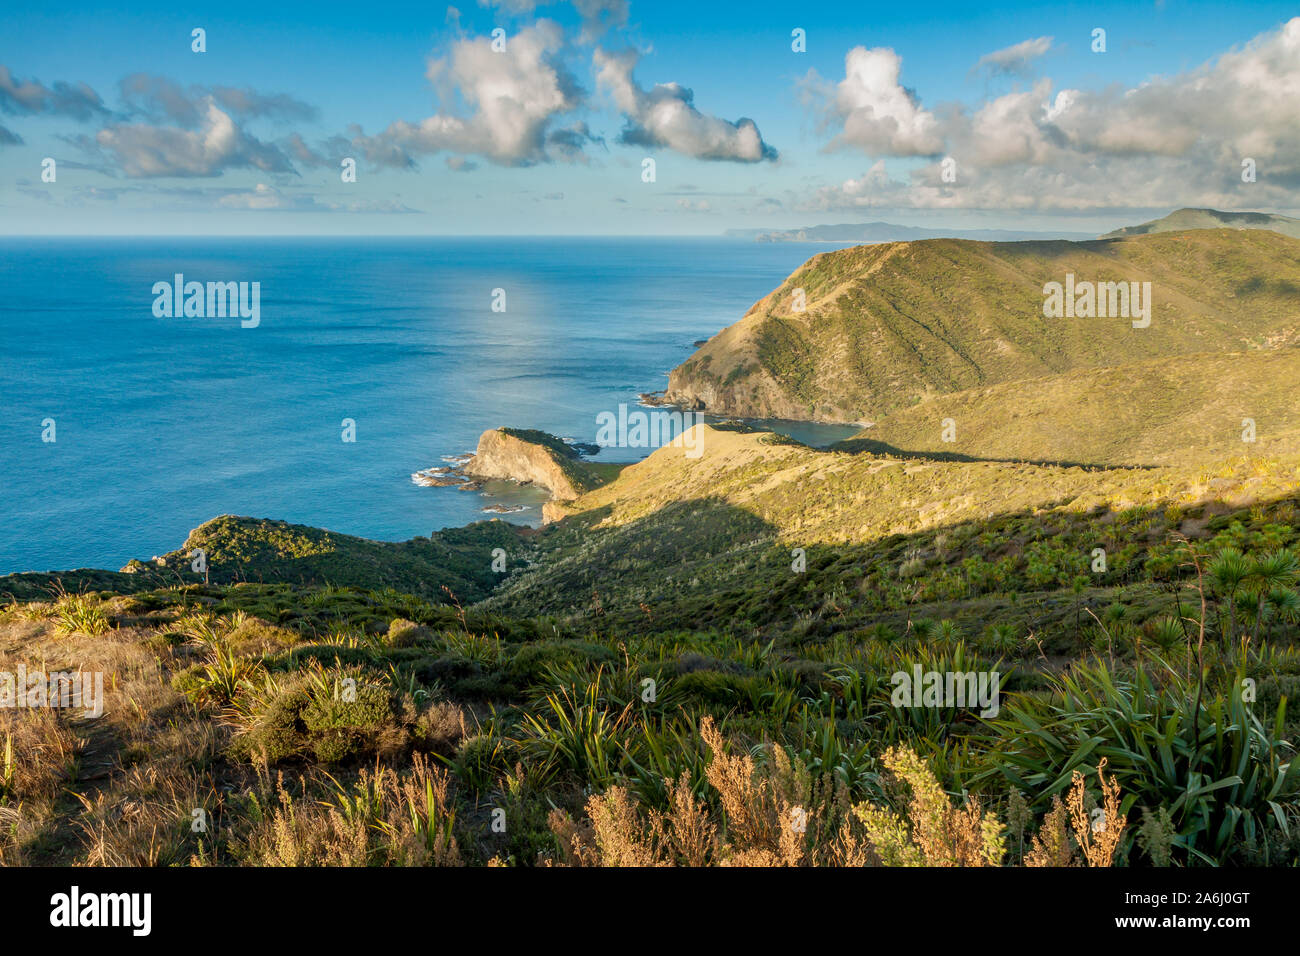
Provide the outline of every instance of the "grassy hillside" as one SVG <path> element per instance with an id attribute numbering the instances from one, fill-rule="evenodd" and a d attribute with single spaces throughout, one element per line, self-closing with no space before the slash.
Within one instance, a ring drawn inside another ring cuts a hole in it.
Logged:
<path id="1" fill-rule="evenodd" d="M 1061 654 L 1079 650 L 1081 601 L 1098 608 L 1119 601 L 1133 605 L 1129 623 L 1138 627 L 1170 612 L 1166 561 L 1176 535 L 1209 542 L 1235 521 L 1245 528 L 1265 529 L 1276 546 L 1295 542 L 1294 515 L 1300 491 L 1300 454 L 1276 442 L 1263 442 L 1254 456 L 1160 468 L 1092 468 L 989 461 L 931 461 L 847 451 L 819 451 L 747 429 L 723 430 L 705 427 L 704 454 L 694 461 L 666 449 L 625 470 L 618 481 L 565 506 L 571 517 L 534 540 L 533 567 L 510 578 L 482 607 L 510 615 L 556 615 L 566 622 L 647 633 L 704 626 L 766 639 L 794 634 L 864 634 L 879 624 L 906 634 L 913 619 L 962 618 L 976 635 L 994 626 L 1013 627 L 1020 641 L 1032 634 Z M 1108 552 L 1106 573 L 1089 572 L 1094 547 Z M 806 569 L 793 571 L 796 547 L 804 550 Z"/>
<path id="2" fill-rule="evenodd" d="M 1220 229 L 1087 242 L 982 243 L 957 240 L 932 240 L 851 248 L 814 256 L 738 322 L 713 337 L 670 377 L 667 399 L 725 414 L 864 423 L 935 396 L 1024 379 L 1203 352 L 1238 351 L 1300 342 L 1300 241 L 1270 232 Z M 1080 281 L 1152 282 L 1154 312 L 1150 328 L 1136 329 L 1124 318 L 1050 319 L 1043 317 L 1044 283 L 1063 282 L 1070 272 Z M 807 310 L 794 312 L 794 290 L 805 290 Z"/>
<path id="3" fill-rule="evenodd" d="M 1294 238 L 1300 238 L 1300 219 L 1259 212 L 1227 212 L 1210 209 L 1183 208 L 1175 211 L 1165 217 L 1135 226 L 1124 227 L 1100 237 L 1105 239 L 1193 229 L 1211 229 L 1222 228 L 1271 230 Z"/>
<path id="4" fill-rule="evenodd" d="M 1299 456 L 1265 447 L 1253 457 L 1149 469 L 1097 469 L 991 462 L 942 462 L 813 449 L 750 428 L 706 428 L 701 459 L 665 448 L 565 508 L 572 516 L 523 542 L 509 581 L 490 598 L 464 610 L 398 591 L 288 583 L 172 583 L 128 594 L 90 591 L 0 607 L 0 669 L 71 667 L 105 675 L 104 715 L 93 719 L 47 709 L 0 709 L 8 759 L 0 787 L 0 863 L 260 865 L 1141 865 L 1276 864 L 1300 862 L 1300 726 L 1286 704 L 1300 689 Z M 192 541 L 213 546 L 218 564 L 345 553 L 380 556 L 339 536 L 227 518 Z M 968 706 L 899 704 L 893 676 L 922 672 L 989 674 L 1001 698 L 996 714 Z M 1103 832 L 1072 829 L 1056 798 L 1108 808 Z M 806 832 L 782 826 L 796 808 L 808 817 Z M 939 820 L 946 835 L 936 843 L 923 828 Z M 192 827 L 196 807 L 210 826 Z"/>
<path id="5" fill-rule="evenodd" d="M 1295 383 L 1300 380 L 1300 348 L 1294 346 L 1250 352 L 1201 354 L 1031 379 L 943 395 L 885 415 L 840 448 L 943 456 L 1116 465 L 1147 465 L 1213 459 L 1254 452 L 1264 440 L 1300 450 L 1300 400 L 1296 399 Z M 1256 444 L 1243 442 L 1244 419 L 1255 422 Z M 943 441 L 944 420 L 954 422 L 953 442 Z"/>
<path id="6" fill-rule="evenodd" d="M 132 561 L 120 572 L 84 570 L 57 574 L 18 574 L 0 577 L 0 594 L 25 599 L 48 599 L 54 589 L 71 592 L 97 590 L 123 593 L 204 581 L 213 583 L 266 582 L 394 590 L 444 602 L 454 597 L 466 604 L 484 597 L 501 578 L 492 568 L 492 549 L 499 548 L 514 556 L 522 550 L 521 536 L 530 532 L 501 521 L 482 521 L 460 528 L 450 528 L 403 542 L 382 542 L 285 522 L 227 515 L 212 519 L 192 531 L 181 548 L 160 556 L 157 562 Z M 193 552 L 203 549 L 208 569 L 207 575 L 192 570 Z"/>

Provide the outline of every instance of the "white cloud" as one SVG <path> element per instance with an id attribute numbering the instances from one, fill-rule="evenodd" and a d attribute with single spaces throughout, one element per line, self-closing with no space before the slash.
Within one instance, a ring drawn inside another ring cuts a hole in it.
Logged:
<path id="1" fill-rule="evenodd" d="M 860 46 L 851 50 L 845 57 L 845 77 L 836 87 L 829 108 L 831 120 L 842 127 L 840 134 L 831 142 L 831 148 L 857 147 L 871 154 L 904 156 L 933 155 L 943 150 L 943 139 L 936 116 L 921 107 L 916 94 L 900 85 L 901 58 L 890 48 L 867 49 Z"/>
<path id="2" fill-rule="evenodd" d="M 505 52 L 494 52 L 489 37 L 465 38 L 457 41 L 448 57 L 430 61 L 426 77 L 443 92 L 443 102 L 459 98 L 469 107 L 467 116 L 442 111 L 416 123 L 397 121 L 375 137 L 356 136 L 354 140 L 374 163 L 402 166 L 410 165 L 412 154 L 447 152 L 479 155 L 501 165 L 517 166 L 546 161 L 566 152 L 568 141 L 553 150 L 548 142 L 555 120 L 581 105 L 581 90 L 557 57 L 565 43 L 559 26 L 552 21 L 542 20 L 509 36 Z"/>
<path id="3" fill-rule="evenodd" d="M 322 200 L 310 195 L 300 194 L 289 194 L 266 183 L 258 183 L 252 190 L 228 192 L 216 201 L 222 208 L 255 211 L 333 212 L 344 212 L 378 214 L 398 214 L 413 213 L 417 211 L 394 200 L 350 200 L 345 202 L 334 200 Z"/>
<path id="4" fill-rule="evenodd" d="M 837 185 L 819 188 L 811 201 L 802 204 L 803 208 L 832 210 L 855 209 L 877 206 L 888 206 L 897 201 L 897 196 L 905 187 L 903 183 L 892 180 L 886 170 L 884 160 L 878 160 L 862 176 L 846 180 Z"/>
<path id="5" fill-rule="evenodd" d="M 1050 82 L 1042 81 L 1030 91 L 1006 94 L 983 105 L 971 119 L 968 135 L 972 149 L 967 161 L 980 167 L 1009 165 L 1019 163 L 1043 164 L 1052 161 L 1054 147 L 1050 135 L 1050 123 L 1045 121 L 1046 102 L 1050 94 Z"/>
<path id="6" fill-rule="evenodd" d="M 712 206 L 710 202 L 704 199 L 694 200 L 682 198 L 676 201 L 677 208 L 687 212 L 693 212 L 706 213 L 712 211 Z"/>
<path id="7" fill-rule="evenodd" d="M 252 191 L 231 193 L 221 197 L 217 204 L 225 208 L 256 210 L 281 210 L 293 208 L 294 200 L 275 188 L 263 183 L 258 183 Z"/>
<path id="8" fill-rule="evenodd" d="M 804 204 L 818 208 L 852 208 L 871 203 L 918 207 L 1086 210 L 1195 206 L 1295 209 L 1300 181 L 1300 25 L 1299 17 L 1193 70 L 1170 76 L 1157 76 L 1130 88 L 1054 90 L 1050 80 L 1040 79 L 1031 89 L 998 96 L 970 109 L 952 109 L 939 116 L 921 111 L 910 94 L 900 99 L 894 55 L 877 57 L 871 68 L 850 64 L 837 103 L 845 128 L 834 144 L 857 146 L 872 155 L 912 156 L 929 151 L 935 161 L 911 171 L 906 179 L 880 179 L 883 170 L 815 193 Z M 1246 184 L 1241 181 L 1241 162 L 1247 157 L 1257 161 L 1258 182 Z M 955 160 L 956 182 L 944 182 L 940 162 L 945 155 Z"/>
<path id="9" fill-rule="evenodd" d="M 100 130 L 94 138 L 98 146 L 112 155 L 126 175 L 133 177 L 211 177 L 231 168 L 253 168 L 268 172 L 293 172 L 289 161 L 277 148 L 261 142 L 244 131 L 209 97 L 204 106 L 197 129 L 188 129 L 142 124 L 126 124 L 112 125 Z"/>
<path id="10" fill-rule="evenodd" d="M 571 0 L 570 4 L 583 20 L 581 42 L 592 42 L 609 29 L 626 27 L 630 11 L 630 0 Z M 517 17 L 532 14 L 537 8 L 558 5 L 558 0 L 479 0 L 479 6 L 499 9 L 508 15 Z"/>
<path id="11" fill-rule="evenodd" d="M 619 140 L 628 145 L 668 148 L 698 159 L 753 163 L 777 158 L 776 150 L 764 142 L 756 124 L 746 117 L 733 122 L 700 112 L 693 104 L 693 92 L 677 83 L 658 84 L 648 91 L 640 87 L 632 75 L 639 58 L 635 51 L 629 50 L 613 54 L 597 49 L 593 59 L 599 85 L 608 92 L 627 122 Z"/>

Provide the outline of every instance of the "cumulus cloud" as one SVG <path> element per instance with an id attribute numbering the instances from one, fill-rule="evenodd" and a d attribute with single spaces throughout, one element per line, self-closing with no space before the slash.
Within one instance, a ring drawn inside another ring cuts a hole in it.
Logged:
<path id="1" fill-rule="evenodd" d="M 494 49 L 493 38 L 462 35 L 454 7 L 446 14 L 456 36 L 444 55 L 431 57 L 425 74 L 436 95 L 434 113 L 420 120 L 397 120 L 373 135 L 353 123 L 338 135 L 314 139 L 297 130 L 281 130 L 275 138 L 253 133 L 254 121 L 294 122 L 318 119 L 316 108 L 294 97 L 234 86 L 185 84 L 144 72 L 127 75 L 118 83 L 119 107 L 110 111 L 87 85 L 60 83 L 47 87 L 35 80 L 19 81 L 0 66 L 0 113 L 54 112 L 102 120 L 98 134 L 63 138 L 100 158 L 105 169 L 132 177 L 217 177 L 227 170 L 245 168 L 276 173 L 337 166 L 341 158 L 354 157 L 372 166 L 412 170 L 423 155 L 446 154 L 449 169 L 471 171 L 482 161 L 514 167 L 553 162 L 585 163 L 605 141 L 582 112 L 591 105 L 568 64 L 590 53 L 600 36 L 628 25 L 629 0 L 566 0 L 582 25 L 576 36 L 567 37 L 560 25 L 546 18 L 507 32 L 505 50 Z M 674 82 L 643 90 L 632 77 L 637 54 L 608 55 L 596 50 L 602 83 L 614 93 L 625 122 L 620 141 L 630 145 L 664 147 L 699 159 L 750 162 L 776 159 L 776 151 L 764 142 L 755 123 L 746 117 L 733 122 L 697 110 L 691 90 Z M 540 7 L 557 6 L 556 0 L 479 0 L 511 17 L 531 15 Z M 17 132 L 0 132 L 0 145 L 22 142 Z"/>
<path id="2" fill-rule="evenodd" d="M 829 145 L 832 149 L 854 147 L 875 154 L 902 156 L 924 156 L 938 154 L 943 149 L 943 137 L 937 116 L 921 107 L 915 92 L 902 86 L 899 81 L 902 58 L 890 48 L 869 49 L 859 46 L 851 50 L 845 57 L 845 77 L 837 85 L 826 108 L 828 121 L 842 130 Z"/>
<path id="3" fill-rule="evenodd" d="M 275 119 L 312 121 L 318 116 L 315 107 L 286 94 L 266 94 L 247 88 L 216 86 L 211 91 L 214 98 L 221 106 L 233 114 L 246 118 L 263 117 Z"/>
<path id="4" fill-rule="evenodd" d="M 583 41 L 597 39 L 609 29 L 618 29 L 627 26 L 630 8 L 629 0 L 573 0 L 573 5 L 583 19 Z"/>
<path id="5" fill-rule="evenodd" d="M 402 167 L 413 165 L 413 154 L 448 152 L 478 155 L 503 166 L 522 166 L 543 162 L 571 152 L 573 129 L 568 137 L 551 138 L 557 119 L 581 105 L 581 89 L 557 56 L 565 45 L 562 31 L 554 21 L 542 20 L 509 36 L 505 52 L 494 52 L 490 37 L 463 38 L 455 43 L 448 57 L 431 61 L 426 74 L 432 84 L 443 91 L 443 103 L 459 97 L 467 107 L 467 116 L 444 110 L 416 123 L 397 121 L 375 137 L 356 136 L 353 141 L 377 164 Z"/>
<path id="6" fill-rule="evenodd" d="M 830 210 L 856 209 L 877 206 L 889 206 L 898 201 L 899 194 L 905 190 L 905 184 L 891 179 L 886 169 L 885 160 L 877 160 L 862 176 L 845 180 L 838 184 L 819 188 L 810 201 L 800 204 L 804 208 Z"/>
<path id="7" fill-rule="evenodd" d="M 99 148 L 111 156 L 128 177 L 212 177 L 232 168 L 252 168 L 268 172 L 294 172 L 293 168 L 286 156 L 276 147 L 262 142 L 246 132 L 209 97 L 194 128 L 140 124 L 115 124 L 101 129 L 94 138 Z"/>
<path id="8" fill-rule="evenodd" d="M 279 149 L 296 165 L 305 168 L 327 167 L 337 169 L 344 158 L 350 157 L 354 158 L 363 152 L 348 136 L 337 135 L 318 142 L 314 145 L 308 143 L 300 133 L 294 132 L 276 142 Z M 359 135 L 359 129 L 353 126 L 352 131 L 354 136 Z"/>
<path id="9" fill-rule="evenodd" d="M 1052 162 L 1061 141 L 1060 135 L 1045 118 L 1051 87 L 1050 81 L 1040 81 L 1031 91 L 1010 93 L 987 102 L 971 116 L 968 128 L 961 132 L 961 138 L 969 143 L 969 155 L 963 150 L 964 158 L 978 167 L 1001 166 L 1025 163 L 1040 165 Z"/>
<path id="10" fill-rule="evenodd" d="M 176 83 L 164 77 L 143 73 L 135 73 L 122 78 L 119 82 L 119 94 L 129 114 L 156 122 L 170 121 L 191 128 L 199 124 L 202 116 L 201 103 L 197 97 L 191 97 Z"/>
<path id="11" fill-rule="evenodd" d="M 609 92 L 626 121 L 619 142 L 646 147 L 665 147 L 695 158 L 753 163 L 777 158 L 777 151 L 763 140 L 757 126 L 751 119 L 741 118 L 734 122 L 700 112 L 694 105 L 692 91 L 676 83 L 659 84 L 647 91 L 639 86 L 631 74 L 638 61 L 638 54 L 630 49 L 614 55 L 598 49 L 593 56 L 599 85 Z"/>
<path id="12" fill-rule="evenodd" d="M 1300 177 L 1300 21 L 1300 16 L 1188 72 L 1152 78 L 1132 88 L 1055 90 L 1049 79 L 1038 80 L 1032 88 L 992 98 L 971 109 L 952 109 L 927 128 L 937 142 L 925 142 L 935 160 L 899 178 L 888 177 L 878 163 L 867 176 L 818 191 L 806 204 L 820 208 L 850 208 L 886 204 L 915 207 L 1090 210 L 1198 205 L 1231 208 L 1295 208 Z M 850 136 L 847 121 L 843 138 L 876 156 L 916 156 L 915 136 Z M 1259 181 L 1243 184 L 1241 170 L 1243 159 L 1255 160 Z M 945 158 L 955 176 L 943 177 Z"/>
<path id="13" fill-rule="evenodd" d="M 312 107 L 284 94 L 263 94 L 247 88 L 190 86 L 186 88 L 165 77 L 135 72 L 118 82 L 120 109 L 109 110 L 86 84 L 58 84 L 48 89 L 35 81 L 15 82 L 7 69 L 0 67 L 0 108 L 7 112 L 53 112 L 80 118 L 100 118 L 106 122 L 95 134 L 60 137 L 101 161 L 93 168 L 112 176 L 118 170 L 133 178 L 166 177 L 217 177 L 227 169 L 250 168 L 270 172 L 295 172 L 290 160 L 278 146 L 263 142 L 243 128 L 242 122 L 256 118 L 309 119 L 316 114 Z"/>
<path id="14" fill-rule="evenodd" d="M 45 113 L 70 117 L 77 120 L 88 120 L 109 113 L 102 101 L 92 88 L 84 83 L 55 82 L 52 87 L 48 87 L 36 80 L 20 81 L 13 77 L 8 67 L 0 65 L 0 111 L 13 115 Z"/>
<path id="15" fill-rule="evenodd" d="M 986 71 L 991 75 L 1028 76 L 1033 70 L 1033 62 L 1048 52 L 1054 40 L 1050 35 L 1027 40 L 985 55 L 976 63 L 976 69 Z"/>

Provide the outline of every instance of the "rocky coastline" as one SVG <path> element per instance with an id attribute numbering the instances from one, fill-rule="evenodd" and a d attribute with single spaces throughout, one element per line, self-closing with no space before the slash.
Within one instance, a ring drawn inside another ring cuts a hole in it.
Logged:
<path id="1" fill-rule="evenodd" d="M 598 454 L 600 447 L 589 443 L 569 441 L 539 430 L 499 428 L 486 431 L 480 436 L 475 452 L 444 457 L 445 465 L 432 467 L 411 473 L 412 483 L 427 487 L 452 487 L 462 491 L 481 491 L 488 480 L 505 480 L 524 486 L 535 486 L 548 492 L 551 501 L 570 501 L 604 482 L 590 467 L 583 456 Z M 494 503 L 481 509 L 490 514 L 512 514 L 527 510 L 529 506 Z"/>

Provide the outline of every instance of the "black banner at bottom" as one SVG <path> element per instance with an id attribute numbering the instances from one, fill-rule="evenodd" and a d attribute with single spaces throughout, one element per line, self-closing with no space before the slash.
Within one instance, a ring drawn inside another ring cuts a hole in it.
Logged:
<path id="1" fill-rule="evenodd" d="M 1038 931 L 1147 936 L 1198 933 L 1208 939 L 1261 929 L 1277 934 L 1294 925 L 1298 870 L 958 869 L 761 870 L 429 869 L 14 869 L 0 870 L 0 895 L 21 936 L 114 940 L 119 944 L 234 942 L 228 935 L 255 932 L 261 943 L 373 943 L 385 931 L 417 923 L 490 936 L 493 942 L 512 935 L 531 940 L 539 933 L 610 931 L 614 934 L 653 932 L 654 925 L 706 939 L 715 932 L 733 949 L 745 936 L 770 947 L 772 921 L 853 933 L 872 928 L 914 930 L 926 927 L 987 938 L 990 927 L 1018 935 Z"/>

